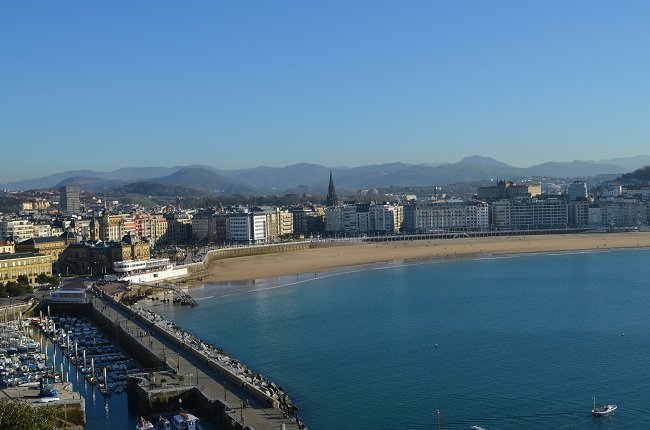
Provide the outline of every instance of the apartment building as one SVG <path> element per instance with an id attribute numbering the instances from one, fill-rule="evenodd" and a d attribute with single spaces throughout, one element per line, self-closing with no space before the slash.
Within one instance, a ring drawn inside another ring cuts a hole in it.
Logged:
<path id="1" fill-rule="evenodd" d="M 404 230 L 409 233 L 427 233 L 445 231 L 481 231 L 489 229 L 489 207 L 487 203 L 476 201 L 467 202 L 460 200 L 440 200 L 428 202 L 412 202 L 404 206 Z"/>
<path id="2" fill-rule="evenodd" d="M 277 224 L 277 237 L 286 237 L 292 235 L 294 231 L 293 228 L 294 228 L 293 213 L 286 209 L 278 209 L 277 214 L 278 221 Z"/>
<path id="3" fill-rule="evenodd" d="M 203 210 L 195 213 L 192 218 L 192 236 L 194 240 L 204 241 L 202 240 L 212 241 L 216 241 L 216 221 L 217 215 L 214 210 Z"/>
<path id="4" fill-rule="evenodd" d="M 114 215 L 104 214 L 99 220 L 99 240 L 106 242 L 117 241 L 121 240 L 125 233 L 124 224 L 125 221 L 122 215 Z"/>
<path id="5" fill-rule="evenodd" d="M 601 209 L 602 225 L 606 227 L 636 227 L 648 223 L 648 208 L 646 203 L 640 200 L 630 197 L 608 197 L 597 200 Z"/>
<path id="6" fill-rule="evenodd" d="M 558 229 L 567 228 L 569 224 L 568 204 L 563 200 L 555 198 L 542 199 L 530 198 L 517 198 L 519 199 L 499 200 L 492 204 L 492 226 L 499 230 L 522 230 L 545 229 Z"/>
<path id="7" fill-rule="evenodd" d="M 584 199 L 582 200 L 574 200 L 569 202 L 569 226 L 576 228 L 584 228 L 590 225 L 589 209 L 592 203 Z"/>
<path id="8" fill-rule="evenodd" d="M 403 206 L 390 204 L 376 204 L 369 207 L 369 231 L 384 234 L 391 234 L 398 233 L 402 227 L 403 217 Z"/>
<path id="9" fill-rule="evenodd" d="M 245 209 L 236 212 L 227 214 L 227 220 L 226 231 L 227 241 L 235 243 L 262 244 L 268 242 L 268 230 L 267 217 L 264 212 L 250 212 Z"/>
<path id="10" fill-rule="evenodd" d="M 1 239 L 12 238 L 17 242 L 25 240 L 34 237 L 34 227 L 33 223 L 25 219 L 4 219 L 0 225 L 1 229 Z"/>
<path id="11" fill-rule="evenodd" d="M 290 211 L 293 217 L 293 230 L 295 235 L 301 235 L 305 236 L 315 234 L 319 234 L 326 230 L 325 213 L 325 208 L 314 206 L 301 206 L 290 209 Z"/>

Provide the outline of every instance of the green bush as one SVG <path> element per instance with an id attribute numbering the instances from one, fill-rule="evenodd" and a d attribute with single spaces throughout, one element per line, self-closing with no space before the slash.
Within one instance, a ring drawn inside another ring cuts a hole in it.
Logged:
<path id="1" fill-rule="evenodd" d="M 0 428 L 8 430 L 30 429 L 31 430 L 51 430 L 56 427 L 57 420 L 55 412 L 52 408 L 44 407 L 33 407 L 26 403 L 18 401 L 5 399 L 0 399 Z"/>

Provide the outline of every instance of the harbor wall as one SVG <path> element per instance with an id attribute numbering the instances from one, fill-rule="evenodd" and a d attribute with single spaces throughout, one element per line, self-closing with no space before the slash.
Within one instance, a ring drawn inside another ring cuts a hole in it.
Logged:
<path id="1" fill-rule="evenodd" d="M 195 359 L 211 367 L 214 373 L 225 377 L 232 383 L 244 389 L 254 397 L 262 401 L 270 407 L 277 408 L 280 406 L 279 400 L 273 398 L 264 393 L 248 382 L 243 380 L 215 360 L 208 358 L 199 351 L 191 346 L 183 342 L 172 333 L 163 329 L 140 315 L 127 306 L 114 300 L 110 297 L 106 297 L 106 300 L 111 300 L 113 306 L 118 307 L 124 312 L 128 314 L 131 319 L 140 321 L 147 326 L 150 330 L 166 340 Z M 157 361 L 156 365 L 150 367 L 165 368 L 169 368 L 166 362 L 156 356 Z M 141 347 L 138 341 L 133 339 L 136 344 Z M 152 355 L 150 351 L 147 350 L 148 355 Z"/>
<path id="2" fill-rule="evenodd" d="M 234 409 L 225 401 L 218 399 L 210 399 L 198 387 L 172 387 L 166 388 L 149 386 L 143 378 L 132 378 L 136 394 L 135 399 L 137 408 L 150 414 L 161 413 L 178 410 L 181 405 L 191 405 L 201 413 L 202 417 L 213 423 L 221 430 L 240 430 L 247 428 L 242 421 L 241 417 L 237 417 Z"/>
<path id="3" fill-rule="evenodd" d="M 145 346 L 143 342 L 137 340 L 138 333 L 127 333 L 120 324 L 120 317 L 117 317 L 115 321 L 111 319 L 91 305 L 91 317 L 94 322 L 117 343 L 120 347 L 126 351 L 142 365 L 146 368 L 165 368 L 166 364 L 162 359 Z"/>
<path id="4" fill-rule="evenodd" d="M 110 319 L 90 303 L 79 304 L 61 303 L 56 303 L 44 301 L 37 308 L 36 313 L 41 310 L 45 316 L 48 312 L 48 306 L 51 315 L 61 315 L 84 316 L 90 319 L 110 338 L 121 348 L 126 351 L 142 365 L 147 368 L 154 368 L 158 369 L 166 366 L 166 363 L 159 357 L 136 339 L 137 333 L 127 333 L 120 324 L 120 317 L 116 316 L 115 320 Z"/>
<path id="5" fill-rule="evenodd" d="M 279 401 L 267 395 L 248 382 L 241 379 L 235 375 L 228 369 L 227 369 L 214 360 L 210 359 L 194 348 L 184 343 L 171 333 L 157 326 L 129 309 L 133 314 L 136 317 L 146 324 L 149 324 L 152 330 L 160 336 L 173 343 L 178 348 L 184 351 L 195 359 L 208 365 L 212 368 L 213 372 L 228 379 L 230 383 L 232 383 L 244 389 L 254 397 L 262 401 L 269 406 L 277 409 L 280 405 Z"/>

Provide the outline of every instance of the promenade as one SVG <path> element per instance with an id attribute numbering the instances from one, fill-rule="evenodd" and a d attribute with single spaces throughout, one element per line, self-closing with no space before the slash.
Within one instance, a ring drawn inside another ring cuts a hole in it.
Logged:
<path id="1" fill-rule="evenodd" d="M 204 359 L 200 359 L 186 351 L 186 346 L 181 345 L 180 340 L 175 342 L 157 333 L 150 322 L 140 317 L 132 311 L 124 308 L 108 297 L 100 298 L 89 294 L 88 299 L 99 313 L 100 312 L 123 330 L 124 334 L 129 336 L 162 360 L 182 378 L 181 385 L 189 387 L 196 387 L 210 400 L 222 400 L 231 406 L 232 410 L 229 415 L 236 423 L 236 428 L 242 428 L 249 427 L 257 430 L 274 429 L 298 430 L 299 426 L 295 421 L 287 417 L 283 417 L 283 412 L 279 409 L 272 407 L 230 379 L 227 375 L 220 373 Z M 185 408 L 191 411 L 193 405 L 183 404 Z"/>

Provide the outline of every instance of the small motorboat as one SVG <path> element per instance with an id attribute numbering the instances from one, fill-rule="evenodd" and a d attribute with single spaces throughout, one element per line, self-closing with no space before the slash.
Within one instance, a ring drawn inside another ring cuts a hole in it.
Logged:
<path id="1" fill-rule="evenodd" d="M 595 398 L 594 396 L 594 405 L 592 411 L 592 415 L 595 416 L 606 416 L 611 414 L 617 409 L 617 405 L 611 404 L 604 404 L 604 405 L 600 407 L 596 407 Z"/>
<path id="2" fill-rule="evenodd" d="M 140 419 L 138 425 L 136 426 L 136 430 L 152 430 L 154 429 L 154 425 L 143 417 L 140 417 Z"/>

